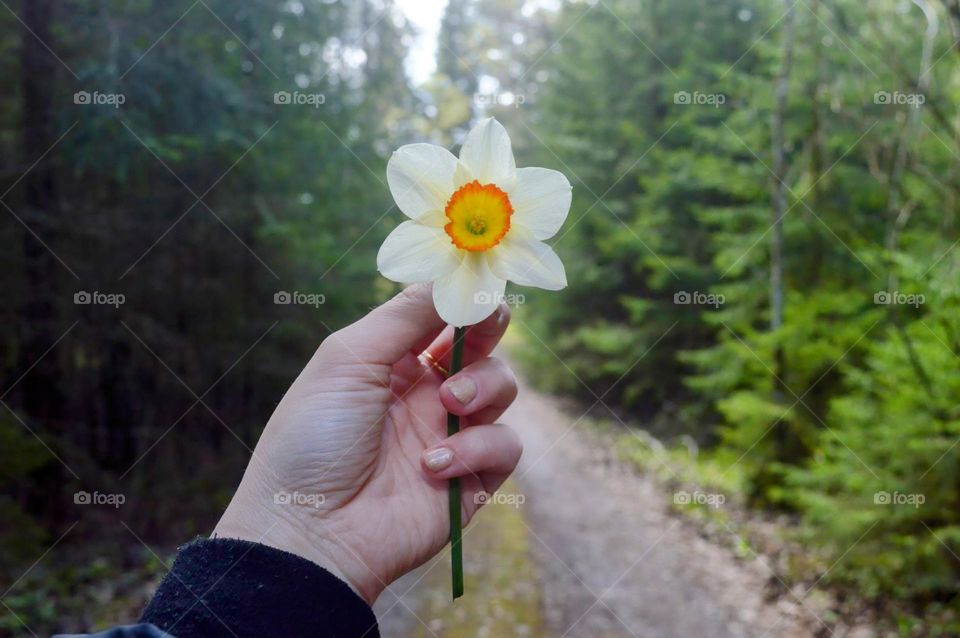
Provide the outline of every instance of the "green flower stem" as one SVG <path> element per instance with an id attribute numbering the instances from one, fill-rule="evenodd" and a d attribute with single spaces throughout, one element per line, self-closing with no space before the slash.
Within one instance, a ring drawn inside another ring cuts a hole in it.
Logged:
<path id="1" fill-rule="evenodd" d="M 449 506 L 452 573 L 452 595 L 453 601 L 463 595 L 464 589 L 463 563 L 462 556 L 461 491 L 460 478 L 452 478 L 449 484 Z M 449 373 L 451 376 L 461 371 L 466 327 L 456 327 L 454 332 L 453 345 L 450 362 Z M 447 433 L 448 437 L 460 431 L 460 417 L 448 412 L 447 419 Z"/>

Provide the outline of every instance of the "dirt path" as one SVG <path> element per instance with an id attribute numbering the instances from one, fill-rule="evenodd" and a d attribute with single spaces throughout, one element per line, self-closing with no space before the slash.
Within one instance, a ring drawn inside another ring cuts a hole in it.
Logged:
<path id="1" fill-rule="evenodd" d="M 525 387 L 503 420 L 515 426 L 524 438 L 525 454 L 513 481 L 500 491 L 506 502 L 488 505 L 465 535 L 467 596 L 451 606 L 448 596 L 449 563 L 444 556 L 396 582 L 376 605 L 384 638 L 415 636 L 525 636 L 549 638 L 741 638 L 812 636 L 820 624 L 797 605 L 767 602 L 764 597 L 771 574 L 760 560 L 737 560 L 730 551 L 707 542 L 694 529 L 669 512 L 663 488 L 622 466 L 597 437 L 574 426 L 575 418 L 559 409 L 553 400 Z"/>

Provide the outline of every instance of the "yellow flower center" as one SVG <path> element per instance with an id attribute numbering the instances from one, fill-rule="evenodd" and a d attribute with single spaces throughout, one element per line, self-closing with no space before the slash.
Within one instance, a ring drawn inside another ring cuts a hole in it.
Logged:
<path id="1" fill-rule="evenodd" d="M 508 195 L 494 184 L 481 184 L 475 180 L 460 187 L 447 202 L 444 213 L 449 220 L 444 229 L 458 248 L 470 251 L 484 251 L 496 246 L 509 230 L 511 217 L 513 210 Z"/>

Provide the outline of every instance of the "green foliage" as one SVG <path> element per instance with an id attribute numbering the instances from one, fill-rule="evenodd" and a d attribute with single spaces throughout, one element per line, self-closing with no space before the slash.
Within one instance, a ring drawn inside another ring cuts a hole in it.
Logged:
<path id="1" fill-rule="evenodd" d="M 893 592 L 898 596 L 930 600 L 941 599 L 956 577 L 956 564 L 943 558 L 960 551 L 960 489 L 960 466 L 955 443 L 960 435 L 960 416 L 954 398 L 960 390 L 958 376 L 947 372 L 957 366 L 957 286 L 955 274 L 945 280 L 930 282 L 925 315 L 900 327 L 885 325 L 868 345 L 863 364 L 845 371 L 846 390 L 831 400 L 828 419 L 832 427 L 822 435 L 816 463 L 789 472 L 789 495 L 816 529 L 825 530 L 838 551 L 850 550 L 831 578 L 850 578 L 871 593 Z"/>
<path id="2" fill-rule="evenodd" d="M 956 203 L 960 191 L 955 158 L 960 150 L 954 114 L 959 80 L 952 43 L 958 16 L 955 3 L 863 3 L 841 0 L 800 3 L 791 15 L 782 1 L 567 4 L 553 28 L 563 38 L 538 67 L 550 75 L 525 120 L 532 138 L 525 164 L 560 165 L 574 183 L 574 206 L 555 245 L 568 267 L 570 286 L 562 295 L 535 299 L 523 317 L 534 339 L 523 358 L 544 386 L 603 403 L 662 432 L 667 421 L 672 435 L 690 434 L 710 448 L 709 458 L 724 459 L 750 503 L 799 514 L 811 553 L 829 557 L 823 581 L 853 585 L 867 597 L 908 600 L 919 609 L 953 607 L 960 588 L 958 525 L 960 454 L 956 405 L 958 370 Z M 777 155 L 773 134 L 776 119 L 783 121 L 783 318 L 775 322 L 771 304 Z M 920 506 L 874 504 L 879 492 L 926 498 Z M 925 4 L 938 19 L 924 63 Z M 786 71 L 786 108 L 779 112 L 775 90 Z M 904 95 L 923 93 L 923 105 L 883 102 Z M 701 293 L 702 303 L 675 303 L 675 293 Z M 789 29 L 794 33 L 790 67 L 784 72 Z M 653 471 L 662 463 L 634 450 Z M 896 290 L 898 303 L 883 303 Z"/>

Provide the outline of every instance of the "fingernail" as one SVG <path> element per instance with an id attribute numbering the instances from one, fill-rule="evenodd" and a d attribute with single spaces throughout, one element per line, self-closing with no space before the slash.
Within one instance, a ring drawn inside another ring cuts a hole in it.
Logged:
<path id="1" fill-rule="evenodd" d="M 441 447 L 425 452 L 424 457 L 424 461 L 427 467 L 433 471 L 439 471 L 444 469 L 452 463 L 453 459 L 453 453 L 449 448 Z"/>
<path id="2" fill-rule="evenodd" d="M 449 390 L 461 404 L 465 405 L 474 399 L 477 393 L 477 388 L 476 384 L 470 377 L 464 376 L 458 376 L 452 378 L 446 382 L 446 386 Z"/>

